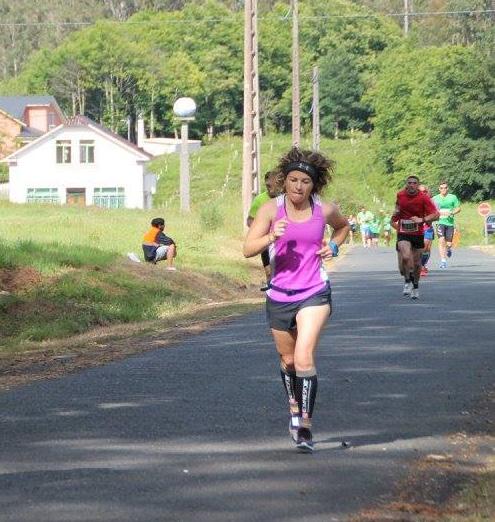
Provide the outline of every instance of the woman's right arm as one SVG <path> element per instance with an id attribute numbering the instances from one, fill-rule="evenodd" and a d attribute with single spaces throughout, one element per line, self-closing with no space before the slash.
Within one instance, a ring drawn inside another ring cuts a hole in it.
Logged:
<path id="1" fill-rule="evenodd" d="M 276 211 L 276 205 L 275 201 L 269 201 L 262 206 L 258 211 L 248 231 L 243 248 L 243 253 L 246 258 L 252 257 L 258 255 L 277 239 L 274 232 L 270 232 L 270 226 Z"/>

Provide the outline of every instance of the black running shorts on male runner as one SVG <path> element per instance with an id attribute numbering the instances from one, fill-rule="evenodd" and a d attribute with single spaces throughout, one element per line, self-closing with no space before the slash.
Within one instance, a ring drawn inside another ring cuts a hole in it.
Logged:
<path id="1" fill-rule="evenodd" d="M 413 249 L 424 249 L 424 236 L 422 235 L 410 235 L 406 234 L 398 233 L 397 237 L 396 250 L 398 250 L 398 242 L 401 241 L 406 241 L 410 242 Z"/>
<path id="2" fill-rule="evenodd" d="M 303 308 L 311 306 L 315 306 L 330 305 L 330 312 L 332 308 L 331 288 L 328 280 L 326 286 L 315 294 L 301 301 L 287 302 L 280 302 L 272 300 L 267 295 L 266 302 L 266 310 L 267 318 L 270 328 L 275 330 L 288 331 L 292 330 L 296 328 L 296 314 Z"/>
<path id="3" fill-rule="evenodd" d="M 439 238 L 444 237 L 448 243 L 452 242 L 455 230 L 455 227 L 450 225 L 438 224 L 437 226 L 437 230 L 438 236 Z"/>

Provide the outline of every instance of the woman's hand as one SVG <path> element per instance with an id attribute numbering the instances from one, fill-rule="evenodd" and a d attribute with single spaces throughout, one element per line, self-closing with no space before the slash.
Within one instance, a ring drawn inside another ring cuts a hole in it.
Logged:
<path id="1" fill-rule="evenodd" d="M 287 227 L 288 223 L 288 219 L 282 218 L 274 223 L 273 230 L 272 232 L 275 238 L 276 239 L 277 239 L 283 236 Z"/>
<path id="2" fill-rule="evenodd" d="M 318 255 L 324 260 L 328 260 L 334 257 L 333 250 L 331 249 L 326 241 L 322 241 L 322 248 L 316 252 L 316 255 Z"/>

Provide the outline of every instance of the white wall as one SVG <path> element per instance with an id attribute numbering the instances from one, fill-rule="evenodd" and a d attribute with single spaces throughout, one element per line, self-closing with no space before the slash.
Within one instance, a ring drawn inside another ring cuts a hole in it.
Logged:
<path id="1" fill-rule="evenodd" d="M 10 200 L 19 203 L 26 202 L 27 188 L 58 188 L 60 201 L 63 205 L 66 201 L 66 188 L 86 188 L 86 204 L 91 205 L 93 201 L 93 188 L 98 187 L 125 187 L 126 208 L 143 208 L 144 200 L 144 181 L 145 165 L 143 161 L 138 164 L 138 157 L 135 153 L 88 128 L 81 128 L 64 128 L 53 134 L 47 139 L 36 144 L 18 156 L 16 165 L 11 165 L 9 174 L 10 186 Z M 79 142 L 81 140 L 95 140 L 95 164 L 79 164 Z M 72 140 L 71 164 L 56 164 L 56 140 Z"/>
<path id="2" fill-rule="evenodd" d="M 180 153 L 181 145 L 181 140 L 172 138 L 145 138 L 142 144 L 142 148 L 148 153 L 154 156 L 162 155 L 163 154 Z M 200 150 L 201 146 L 201 140 L 189 140 L 188 145 L 189 153 L 191 153 Z"/>

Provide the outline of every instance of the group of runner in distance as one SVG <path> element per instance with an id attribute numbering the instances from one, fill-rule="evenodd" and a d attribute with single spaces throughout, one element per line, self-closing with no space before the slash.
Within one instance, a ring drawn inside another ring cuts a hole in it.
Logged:
<path id="1" fill-rule="evenodd" d="M 280 372 L 288 403 L 289 417 L 289 432 L 298 450 L 309 454 L 313 451 L 312 422 L 318 385 L 315 354 L 321 332 L 332 312 L 332 298 L 329 278 L 324 266 L 324 261 L 336 257 L 350 230 L 349 222 L 341 213 L 337 204 L 324 202 L 318 197 L 332 177 L 334 163 L 319 152 L 302 150 L 294 146 L 279 162 L 276 168 L 265 177 L 268 190 L 254 201 L 248 217 L 249 228 L 243 248 L 244 257 L 252 257 L 261 254 L 267 277 L 266 292 L 266 310 L 267 318 L 280 360 Z M 442 267 L 446 267 L 446 259 L 450 256 L 454 229 L 453 216 L 461 209 L 457 198 L 449 193 L 447 183 L 440 184 L 440 194 L 432 199 L 417 177 L 411 175 L 407 180 L 405 189 L 398 192 L 391 224 L 397 232 L 397 247 L 400 271 L 404 278 L 403 294 L 418 299 L 422 257 L 425 252 L 425 240 L 431 241 L 432 222 L 440 220 L 437 228 L 442 258 Z M 324 240 L 327 224 L 333 230 L 329 241 Z"/>

